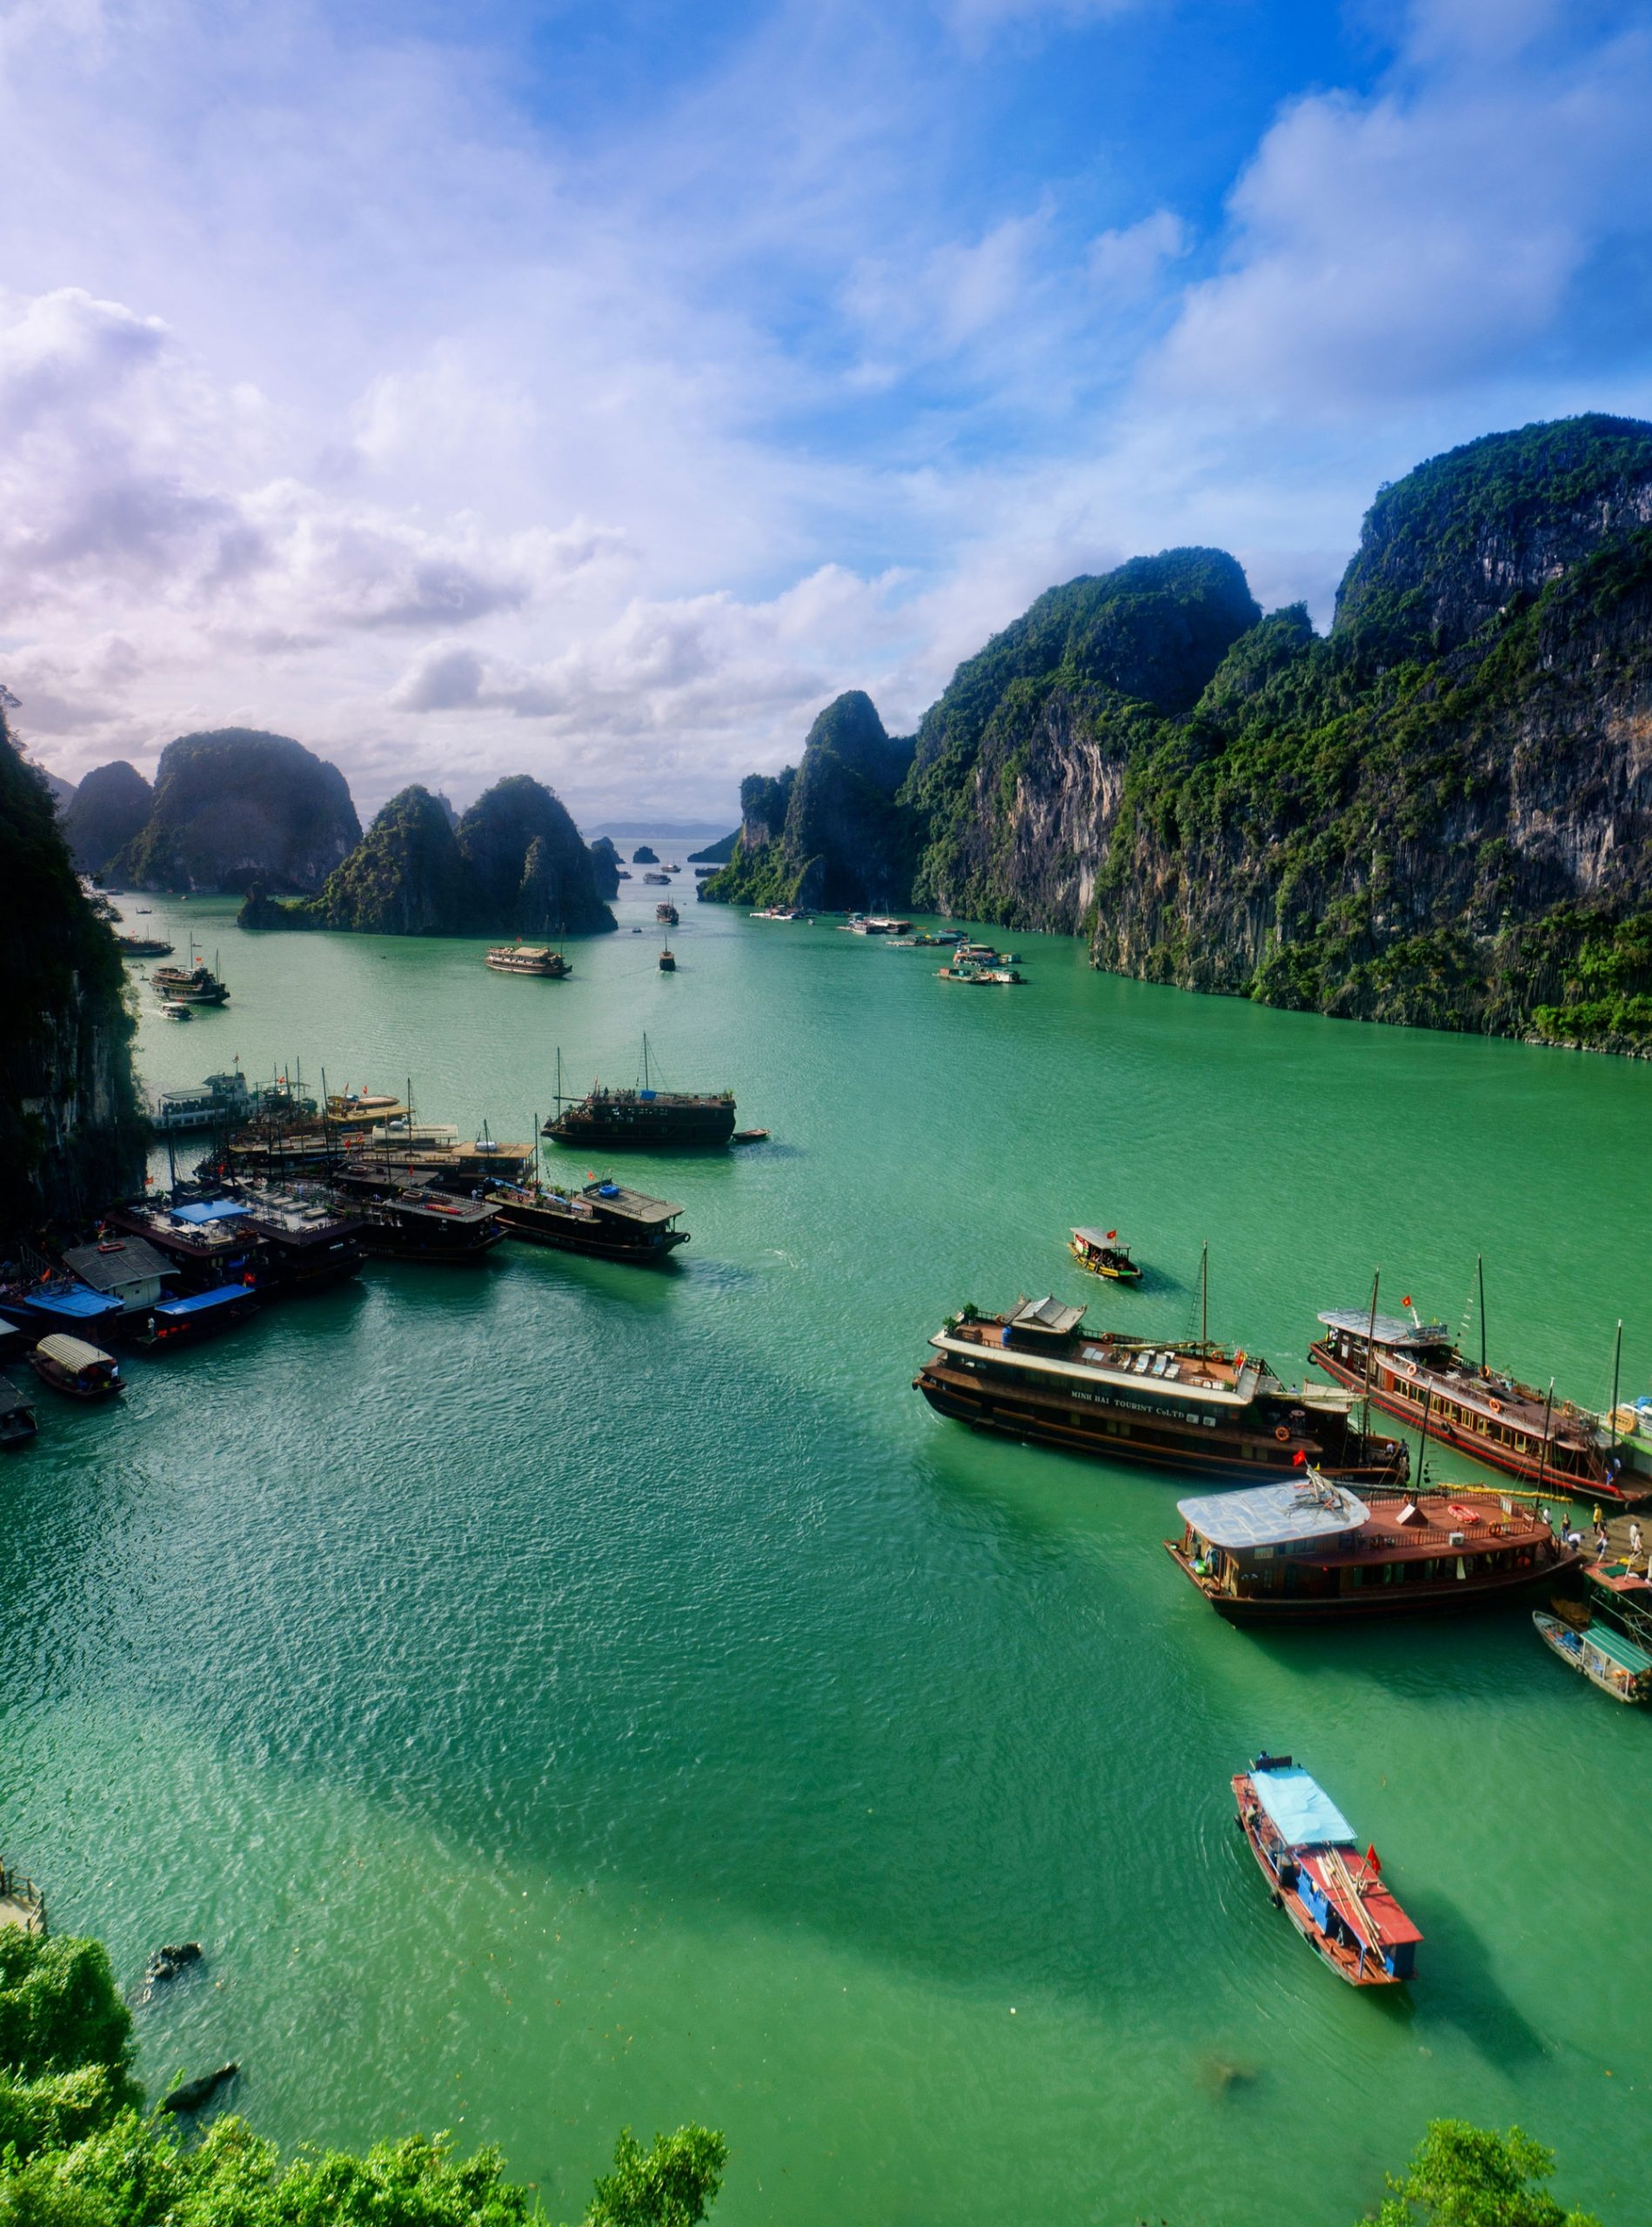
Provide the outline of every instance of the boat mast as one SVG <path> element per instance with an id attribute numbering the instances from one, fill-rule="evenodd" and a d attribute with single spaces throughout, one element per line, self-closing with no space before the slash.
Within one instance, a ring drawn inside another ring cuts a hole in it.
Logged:
<path id="1" fill-rule="evenodd" d="M 1479 1294 L 1479 1320 L 1481 1354 L 1481 1372 L 1482 1378 L 1487 1374 L 1487 1357 L 1483 1261 L 1483 1254 L 1477 1254 L 1477 1274 Z"/>
<path id="2" fill-rule="evenodd" d="M 645 1031 L 643 1037 L 643 1088 L 645 1092 L 649 1087 L 648 1040 Z"/>
<path id="3" fill-rule="evenodd" d="M 1201 1345 L 1208 1346 L 1208 1285 L 1207 1281 L 1208 1243 L 1207 1240 L 1201 1246 Z"/>
<path id="4" fill-rule="evenodd" d="M 1612 1448 L 1615 1449 L 1617 1440 L 1616 1414 L 1619 1401 L 1622 1321 L 1621 1318 L 1617 1321 L 1612 1380 L 1611 1409 L 1609 1420 Z"/>
<path id="5" fill-rule="evenodd" d="M 1432 1398 L 1433 1381 L 1431 1377 L 1425 1385 L 1425 1396 L 1419 1433 L 1418 1458 L 1418 1492 L 1426 1488 L 1426 1448 Z"/>
<path id="6" fill-rule="evenodd" d="M 1545 1464 L 1548 1447 L 1554 1395 L 1555 1380 L 1550 1378 L 1545 1408 L 1543 1428 L 1539 1448 L 1537 1486 L 1541 1494 L 1543 1488 Z"/>
<path id="7" fill-rule="evenodd" d="M 1374 1274 L 1368 1319 L 1364 1376 L 1362 1389 L 1362 1412 L 1361 1435 L 1368 1435 L 1370 1428 L 1370 1394 L 1374 1348 L 1374 1324 L 1376 1317 L 1380 1271 L 1380 1263 Z"/>

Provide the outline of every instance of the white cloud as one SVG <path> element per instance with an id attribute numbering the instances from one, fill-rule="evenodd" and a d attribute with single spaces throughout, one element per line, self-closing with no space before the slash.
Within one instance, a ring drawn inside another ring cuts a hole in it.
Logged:
<path id="1" fill-rule="evenodd" d="M 1133 303 L 1147 294 L 1159 280 L 1167 263 L 1187 255 L 1192 244 L 1187 229 L 1180 217 L 1167 209 L 1160 209 L 1129 227 L 1106 231 L 1092 242 L 1087 257 L 1089 275 L 1098 291 L 1114 300 Z"/>

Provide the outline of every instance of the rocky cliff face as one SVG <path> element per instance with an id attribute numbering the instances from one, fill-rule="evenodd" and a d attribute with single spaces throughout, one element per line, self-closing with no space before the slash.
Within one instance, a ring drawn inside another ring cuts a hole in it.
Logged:
<path id="1" fill-rule="evenodd" d="M 1077 932 L 1092 899 L 1129 763 L 1161 720 L 1183 715 L 1197 699 L 1231 645 L 1261 617 L 1236 562 L 1223 552 L 1190 548 L 1133 560 L 1106 576 L 1081 578 L 1049 592 L 962 667 L 920 726 L 916 762 L 904 794 L 926 831 L 913 900 L 945 912 L 1064 933 Z"/>
<path id="2" fill-rule="evenodd" d="M 138 836 L 148 821 L 153 806 L 153 792 L 148 781 L 126 761 L 114 761 L 90 772 L 59 816 L 77 866 L 86 873 L 101 873 L 116 853 Z"/>
<path id="3" fill-rule="evenodd" d="M 1331 637 L 1316 640 L 1301 612 L 1277 614 L 1237 644 L 1191 713 L 1143 739 L 1115 813 L 1094 909 L 1096 962 L 1154 979 L 1343 1015 L 1633 1047 L 1652 1040 L 1652 428 L 1588 419 L 1483 440 L 1433 462 L 1379 498 L 1344 585 Z"/>
<path id="4" fill-rule="evenodd" d="M 167 746 L 159 761 L 151 811 L 143 831 L 110 859 L 109 873 L 141 888 L 244 892 L 257 883 L 271 891 L 316 892 L 360 839 L 360 826 L 342 773 L 290 738 L 244 729 L 183 736 Z"/>
<path id="5" fill-rule="evenodd" d="M 565 809 L 549 790 L 527 776 L 503 779 L 480 798 L 454 828 L 440 799 L 417 785 L 400 792 L 382 809 L 367 834 L 312 900 L 280 903 L 256 892 L 243 908 L 240 925 L 250 928 L 322 927 L 381 933 L 518 935 L 533 938 L 613 929 L 613 917 L 597 893 L 592 858 Z"/>
<path id="6" fill-rule="evenodd" d="M 124 1000 L 124 973 L 112 938 L 83 897 L 44 778 L 23 760 L 0 715 L 0 976 L 6 986 L 4 1023 L 0 1027 L 0 1259 L 50 1219 L 80 1219 L 142 1180 L 145 1131 L 133 1079 L 130 1053 L 133 1024 Z"/>
<path id="7" fill-rule="evenodd" d="M 621 860 L 620 854 L 610 837 L 600 836 L 588 846 L 592 859 L 593 883 L 598 895 L 605 901 L 611 901 L 619 896 Z"/>
<path id="8" fill-rule="evenodd" d="M 913 760 L 913 742 L 889 738 L 868 696 L 853 690 L 837 698 L 813 722 L 799 766 L 775 778 L 752 776 L 741 785 L 742 826 L 730 864 L 704 883 L 699 894 L 708 901 L 789 903 L 817 907 L 876 909 L 906 902 L 911 885 L 913 839 L 912 817 L 897 803 L 897 792 Z"/>

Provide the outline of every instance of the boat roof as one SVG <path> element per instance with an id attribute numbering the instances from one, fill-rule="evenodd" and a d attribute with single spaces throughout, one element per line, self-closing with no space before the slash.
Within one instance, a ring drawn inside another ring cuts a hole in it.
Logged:
<path id="1" fill-rule="evenodd" d="M 78 1284 L 68 1292 L 33 1292 L 29 1296 L 29 1303 L 34 1313 L 83 1321 L 99 1319 L 121 1310 L 118 1301 Z"/>
<path id="2" fill-rule="evenodd" d="M 195 1201 L 173 1207 L 170 1210 L 175 1219 L 195 1226 L 244 1216 L 250 1210 L 244 1203 L 227 1198 L 214 1200 Z"/>
<path id="3" fill-rule="evenodd" d="M 31 1404 L 28 1395 L 8 1376 L 0 1373 L 0 1416 L 9 1415 Z"/>
<path id="4" fill-rule="evenodd" d="M 1215 1546 L 1234 1551 L 1328 1537 L 1354 1530 L 1367 1522 L 1372 1512 L 1366 1503 L 1341 1485 L 1311 1479 L 1302 1483 L 1284 1483 L 1190 1499 L 1178 1503 L 1178 1513 L 1200 1535 Z"/>
<path id="5" fill-rule="evenodd" d="M 191 1317 L 248 1297 L 248 1287 L 238 1284 L 231 1284 L 159 1302 L 153 1310 L 156 1314 L 171 1320 Z"/>
<path id="6" fill-rule="evenodd" d="M 1634 1675 L 1640 1676 L 1652 1670 L 1652 1656 L 1631 1641 L 1611 1628 L 1592 1622 L 1582 1635 L 1583 1642 Z"/>
<path id="7" fill-rule="evenodd" d="M 1354 1845 L 1356 1835 L 1336 1805 L 1306 1770 L 1295 1767 L 1253 1772 L 1252 1780 L 1259 1802 L 1286 1842 L 1291 1846 Z"/>
<path id="8" fill-rule="evenodd" d="M 593 1180 L 585 1185 L 579 1195 L 607 1213 L 646 1224 L 662 1224 L 684 1212 L 682 1207 L 606 1180 Z"/>
<path id="9" fill-rule="evenodd" d="M 1365 1336 L 1370 1332 L 1381 1345 L 1452 1343 L 1448 1326 L 1438 1322 L 1416 1322 L 1408 1318 L 1376 1314 L 1374 1328 L 1371 1311 L 1368 1308 L 1323 1310 L 1316 1317 L 1326 1327 Z"/>
<path id="10" fill-rule="evenodd" d="M 74 1247 L 64 1252 L 64 1262 L 77 1277 L 97 1292 L 114 1292 L 136 1282 L 176 1275 L 177 1267 L 144 1241 L 132 1236 L 117 1242 Z"/>
<path id="11" fill-rule="evenodd" d="M 1128 1250 L 1126 1242 L 1114 1234 L 1089 1227 L 1080 1227 L 1073 1229 L 1072 1235 L 1086 1242 L 1100 1247 L 1111 1247 L 1120 1251 Z"/>
<path id="12" fill-rule="evenodd" d="M 1058 1302 L 1052 1294 L 1038 1301 L 1021 1298 L 1007 1320 L 1008 1327 L 1013 1329 L 1031 1330 L 1058 1336 L 1068 1334 L 1077 1325 L 1086 1312 L 1085 1307 Z"/>
<path id="13" fill-rule="evenodd" d="M 77 1371 L 96 1365 L 112 1365 L 112 1357 L 100 1349 L 83 1341 L 65 1334 L 52 1334 L 39 1341 L 37 1351 L 64 1368 Z"/>

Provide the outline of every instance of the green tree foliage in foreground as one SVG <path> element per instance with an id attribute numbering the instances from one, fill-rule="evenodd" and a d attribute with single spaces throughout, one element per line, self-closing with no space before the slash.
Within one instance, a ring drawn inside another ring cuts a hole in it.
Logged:
<path id="1" fill-rule="evenodd" d="M 365 2155 L 305 2149 L 284 2163 L 276 2147 L 233 2115 L 216 2118 L 197 2143 L 174 2120 L 141 2116 L 142 2093 L 130 2076 L 131 2022 L 101 1943 L 88 1939 L 43 1937 L 0 1927 L 0 2227 L 532 2227 L 543 2218 L 533 2191 L 504 2180 L 500 2153 L 489 2148 L 460 2160 L 440 2137 L 377 2143 Z M 643 2150 L 627 2130 L 619 2137 L 612 2172 L 599 2180 L 585 2227 L 698 2227 L 719 2192 L 727 2157 L 721 2135 L 690 2125 Z"/>
<path id="2" fill-rule="evenodd" d="M 1504 2137 L 1454 2119 L 1433 2121 L 1403 2179 L 1391 2181 L 1392 2192 L 1377 2215 L 1377 2227 L 1601 2227 L 1595 2216 L 1565 2210 L 1543 2187 L 1554 2170 L 1554 2154 L 1515 2127 Z"/>

